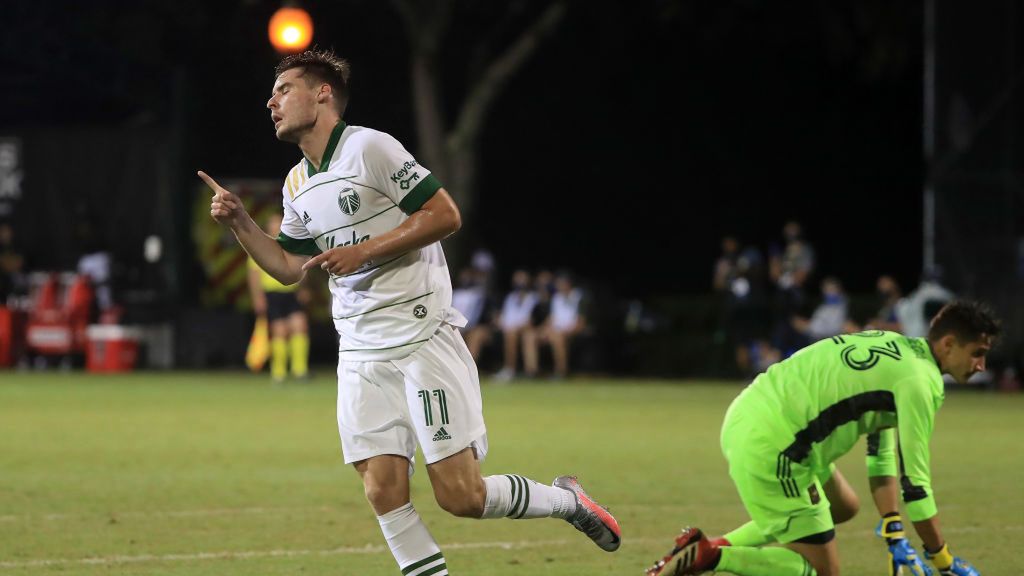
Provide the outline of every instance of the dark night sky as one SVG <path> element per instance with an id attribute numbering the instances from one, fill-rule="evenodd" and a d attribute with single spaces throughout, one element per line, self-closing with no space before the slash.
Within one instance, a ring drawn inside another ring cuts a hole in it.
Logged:
<path id="1" fill-rule="evenodd" d="M 559 30 L 517 76 L 491 112 L 482 148 L 483 189 L 477 227 L 503 266 L 565 266 L 625 293 L 703 292 L 723 233 L 764 246 L 777 238 L 785 218 L 799 218 L 818 252 L 821 272 L 840 276 L 854 292 L 871 290 L 876 275 L 888 271 L 912 286 L 921 262 L 921 6 L 877 0 L 854 3 L 642 0 L 631 2 L 576 2 Z M 183 172 L 202 167 L 216 176 L 282 177 L 298 156 L 296 148 L 274 140 L 265 105 L 277 57 L 266 40 L 266 22 L 277 5 L 272 2 L 114 2 L 66 3 L 64 11 L 38 2 L 15 2 L 4 20 L 21 24 L 1 41 L 6 80 L 0 81 L 0 130 L 30 130 L 37 126 L 87 126 L 182 122 L 187 147 L 181 160 Z M 390 132 L 415 152 L 406 45 L 400 20 L 385 1 L 306 2 L 316 24 L 315 42 L 351 59 L 355 74 L 347 122 Z M 503 2 L 459 14 L 445 44 L 445 97 L 454 109 L 465 86 L 466 54 L 482 32 L 490 29 Z M 176 110 L 171 97 L 174 77 L 186 79 L 184 105 Z M 526 1 L 519 22 L 537 13 L 542 2 Z"/>

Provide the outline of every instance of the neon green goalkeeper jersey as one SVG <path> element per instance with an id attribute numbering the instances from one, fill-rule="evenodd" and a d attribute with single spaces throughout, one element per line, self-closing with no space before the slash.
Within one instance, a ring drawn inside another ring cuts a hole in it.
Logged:
<path id="1" fill-rule="evenodd" d="M 868 469 L 871 476 L 896 476 L 896 451 L 900 453 L 900 472 L 903 495 L 911 521 L 925 520 L 938 512 L 931 489 L 929 445 L 935 415 L 944 400 L 944 386 L 940 370 L 925 339 L 909 338 L 895 332 L 869 331 L 825 339 L 803 349 L 759 375 L 743 393 L 742 409 L 766 425 L 765 434 L 785 457 L 825 473 L 830 464 L 849 451 L 862 435 L 868 435 Z M 778 454 L 765 455 L 776 459 Z"/>

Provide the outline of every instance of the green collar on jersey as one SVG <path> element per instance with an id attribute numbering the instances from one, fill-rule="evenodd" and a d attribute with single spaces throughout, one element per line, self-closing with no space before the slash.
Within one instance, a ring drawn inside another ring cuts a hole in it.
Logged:
<path id="1" fill-rule="evenodd" d="M 924 344 L 924 347 L 927 352 L 928 356 L 932 361 L 936 367 L 939 371 L 941 376 L 942 372 L 942 368 L 940 364 L 935 356 L 933 351 L 931 348 L 929 340 L 925 337 L 915 338 L 920 341 Z"/>
<path id="2" fill-rule="evenodd" d="M 944 398 L 944 387 L 945 387 L 942 367 L 935 356 L 934 352 L 927 337 L 910 338 L 910 339 L 919 342 L 923 345 L 927 359 L 931 360 L 938 374 L 937 383 L 938 381 L 938 387 L 936 391 L 940 396 Z"/>
<path id="3" fill-rule="evenodd" d="M 312 161 L 306 158 L 306 162 L 308 174 L 311 177 L 316 174 L 324 171 L 328 168 L 332 157 L 342 134 L 346 127 L 346 123 L 342 120 L 339 121 L 332 131 L 321 159 L 321 163 L 319 168 L 315 167 Z"/>

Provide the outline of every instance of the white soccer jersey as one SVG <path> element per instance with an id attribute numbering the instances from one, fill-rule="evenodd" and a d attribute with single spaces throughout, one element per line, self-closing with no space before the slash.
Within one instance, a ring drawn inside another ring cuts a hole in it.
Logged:
<path id="1" fill-rule="evenodd" d="M 506 297 L 504 301 L 500 321 L 502 328 L 508 330 L 519 329 L 529 324 L 532 312 L 537 303 L 538 299 L 536 293 L 532 291 L 526 292 L 521 292 L 517 290 L 513 290 Z"/>
<path id="2" fill-rule="evenodd" d="M 319 169 L 305 158 L 290 171 L 283 188 L 283 220 L 278 241 L 287 252 L 312 255 L 337 247 L 363 242 L 396 228 L 440 189 L 442 184 L 412 157 L 396 139 L 380 131 L 339 123 L 332 133 Z M 462 327 L 466 321 L 451 305 L 452 290 L 448 268 L 440 242 L 380 261 L 368 261 L 359 271 L 343 276 L 330 275 L 329 284 L 332 295 L 332 314 L 340 339 L 339 358 L 349 361 L 374 361 L 398 359 L 411 353 L 432 336 L 442 322 Z"/>
<path id="3" fill-rule="evenodd" d="M 551 298 L 551 308 L 550 315 L 552 327 L 557 330 L 562 331 L 570 330 L 576 327 L 579 317 L 579 309 L 582 298 L 582 293 L 577 289 L 573 289 L 567 295 L 557 291 Z"/>

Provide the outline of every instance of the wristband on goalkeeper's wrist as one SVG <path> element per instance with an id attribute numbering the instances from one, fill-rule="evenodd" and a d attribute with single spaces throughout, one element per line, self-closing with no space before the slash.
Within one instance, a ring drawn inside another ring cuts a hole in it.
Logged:
<path id="1" fill-rule="evenodd" d="M 890 512 L 882 517 L 877 531 L 878 535 L 886 539 L 887 543 L 891 544 L 900 539 L 905 539 L 905 534 L 902 520 L 899 512 Z"/>
<path id="2" fill-rule="evenodd" d="M 925 546 L 925 556 L 931 561 L 934 566 L 940 570 L 948 570 L 953 564 L 955 559 L 948 549 L 948 544 L 945 543 L 937 550 L 933 552 Z"/>

